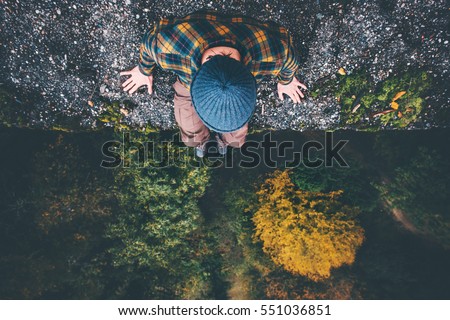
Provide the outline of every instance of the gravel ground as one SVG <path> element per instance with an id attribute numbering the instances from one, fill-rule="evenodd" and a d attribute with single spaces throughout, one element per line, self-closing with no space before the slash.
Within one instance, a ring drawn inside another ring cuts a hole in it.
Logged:
<path id="1" fill-rule="evenodd" d="M 178 1 L 170 0 L 148 1 L 126 0 L 82 0 L 75 2 L 64 0 L 0 0 L 0 86 L 15 93 L 17 104 L 32 100 L 32 106 L 25 109 L 27 123 L 33 127 L 50 127 L 56 125 L 63 119 L 74 119 L 81 128 L 92 128 L 98 125 L 96 118 L 102 111 L 103 102 L 107 100 L 129 101 L 135 106 L 126 119 L 132 126 L 143 126 L 147 123 L 163 129 L 176 127 L 172 109 L 173 91 L 170 84 L 176 80 L 172 74 L 158 70 L 155 75 L 155 93 L 151 98 L 143 89 L 131 97 L 121 92 L 119 72 L 133 67 L 137 63 L 140 38 L 149 25 L 162 17 L 181 16 L 203 8 L 215 9 L 222 12 L 239 12 L 263 20 L 273 20 L 289 28 L 294 38 L 301 62 L 299 78 L 311 87 L 320 79 L 334 77 L 341 66 L 348 72 L 363 68 L 369 71 L 375 81 L 381 81 L 397 70 L 408 67 L 423 67 L 444 84 L 449 80 L 449 61 L 448 6 L 444 0 L 376 1 L 346 1 L 342 4 L 319 0 L 307 1 L 221 0 L 217 1 L 191 0 Z M 308 98 L 299 104 L 292 104 L 291 99 L 277 100 L 275 81 L 268 79 L 259 84 L 257 112 L 252 120 L 254 127 L 270 127 L 276 129 L 330 129 L 339 127 L 339 107 L 333 97 L 325 96 L 314 99 Z M 420 127 L 435 127 L 433 107 L 429 106 L 422 119 Z M 434 99 L 439 108 L 449 108 L 449 95 L 446 89 Z"/>

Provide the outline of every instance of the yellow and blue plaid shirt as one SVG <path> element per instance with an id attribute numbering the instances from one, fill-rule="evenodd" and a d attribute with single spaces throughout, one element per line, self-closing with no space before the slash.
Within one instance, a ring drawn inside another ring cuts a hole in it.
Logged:
<path id="1" fill-rule="evenodd" d="M 201 66 L 202 54 L 206 49 L 219 46 L 226 46 L 235 48 L 240 52 L 242 61 L 258 81 L 265 76 L 275 76 L 281 84 L 287 84 L 291 82 L 298 67 L 298 63 L 290 37 L 286 29 L 272 22 L 263 23 L 248 17 L 237 15 L 221 15 L 211 11 L 200 11 L 182 18 L 162 19 L 155 25 L 153 29 L 146 32 L 143 37 L 140 49 L 139 69 L 144 75 L 150 75 L 156 65 L 165 70 L 174 71 L 184 85 L 189 89 L 193 77 Z"/>

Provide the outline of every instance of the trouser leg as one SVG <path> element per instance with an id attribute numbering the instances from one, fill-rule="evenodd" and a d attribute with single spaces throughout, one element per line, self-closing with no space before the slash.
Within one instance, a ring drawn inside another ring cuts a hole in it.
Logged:
<path id="1" fill-rule="evenodd" d="M 182 141 L 189 147 L 194 147 L 199 145 L 208 140 L 210 134 L 209 130 L 200 119 L 193 106 L 189 90 L 178 80 L 173 85 L 175 90 L 174 107 L 175 118 L 179 127 Z"/>
<path id="2" fill-rule="evenodd" d="M 235 131 L 234 132 L 224 133 L 221 134 L 222 140 L 228 145 L 232 147 L 239 148 L 245 143 L 246 136 L 248 131 L 248 124 L 245 124 L 242 128 Z"/>

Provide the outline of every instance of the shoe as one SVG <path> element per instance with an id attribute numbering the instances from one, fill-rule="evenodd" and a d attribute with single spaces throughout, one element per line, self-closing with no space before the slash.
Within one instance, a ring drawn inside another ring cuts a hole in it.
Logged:
<path id="1" fill-rule="evenodd" d="M 218 133 L 216 136 L 218 151 L 220 155 L 225 155 L 227 153 L 227 149 L 228 145 L 223 141 L 219 135 Z"/>
<path id="2" fill-rule="evenodd" d="M 197 157 L 202 158 L 205 156 L 206 152 L 206 145 L 207 141 L 206 141 L 195 147 L 195 153 Z"/>

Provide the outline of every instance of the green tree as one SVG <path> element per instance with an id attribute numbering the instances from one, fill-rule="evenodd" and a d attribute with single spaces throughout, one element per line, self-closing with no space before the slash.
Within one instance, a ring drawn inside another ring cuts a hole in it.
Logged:
<path id="1" fill-rule="evenodd" d="M 450 249 L 450 181 L 448 178 L 450 175 L 450 165 L 447 159 L 441 154 L 434 150 L 425 147 L 421 147 L 413 158 L 407 163 L 396 168 L 393 176 L 388 183 L 378 185 L 383 197 L 389 201 L 391 207 L 401 209 L 417 229 L 433 238 L 445 247 Z"/>
<path id="2" fill-rule="evenodd" d="M 45 144 L 44 148 L 34 154 L 29 160 L 30 164 L 29 172 L 26 177 L 15 177 L 25 182 L 20 187 L 27 189 L 5 213 L 15 218 L 8 220 L 15 241 L 10 242 L 10 249 L 1 257 L 4 263 L 1 270 L 4 284 L 0 290 L 8 289 L 8 292 L 1 292 L 2 296 L 9 298 L 89 298 L 101 297 L 103 289 L 97 263 L 99 253 L 104 245 L 103 232 L 105 224 L 111 218 L 112 194 L 108 189 L 108 178 L 100 173 L 96 167 L 91 166 L 90 159 L 85 158 L 76 140 L 66 135 L 57 135 L 50 137 L 53 141 Z"/>
<path id="3" fill-rule="evenodd" d="M 109 250 L 113 267 L 123 273 L 122 291 L 126 292 L 137 283 L 145 283 L 145 287 L 140 287 L 143 296 L 149 298 L 203 298 L 208 292 L 209 273 L 202 265 L 204 258 L 210 253 L 206 238 L 201 229 L 202 219 L 197 202 L 204 193 L 209 181 L 209 172 L 207 168 L 195 168 L 181 167 L 165 169 L 148 168 L 124 168 L 116 173 L 114 191 L 119 203 L 119 213 L 114 222 L 109 225 L 106 235 L 115 242 Z"/>
<path id="4" fill-rule="evenodd" d="M 327 167 L 323 166 L 316 168 L 312 168 L 301 166 L 293 169 L 290 174 L 292 182 L 301 190 L 313 192 L 323 192 L 327 193 L 333 191 L 342 190 L 344 191 L 340 198 L 341 202 L 353 206 L 357 206 L 364 209 L 364 211 L 369 211 L 376 207 L 378 199 L 378 191 L 371 184 L 369 179 L 373 174 L 373 170 L 367 162 L 352 154 L 345 154 L 344 157 L 349 166 L 347 167 L 337 167 L 339 166 Z"/>

